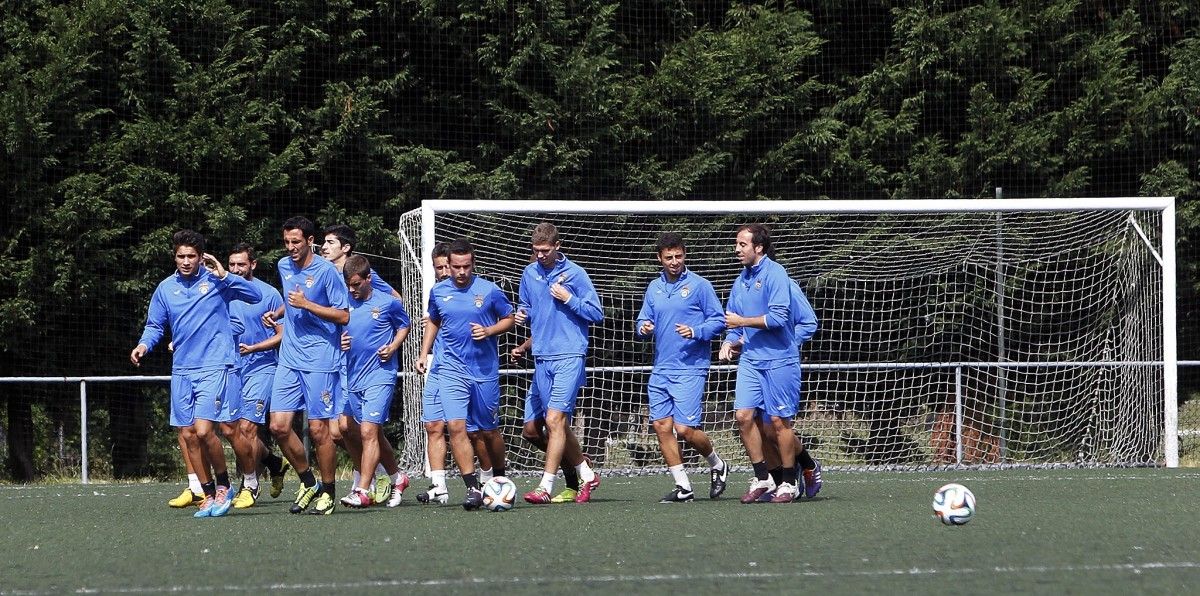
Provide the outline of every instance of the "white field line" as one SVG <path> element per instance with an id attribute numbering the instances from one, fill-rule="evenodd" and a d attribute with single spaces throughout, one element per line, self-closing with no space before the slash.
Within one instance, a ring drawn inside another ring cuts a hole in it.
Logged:
<path id="1" fill-rule="evenodd" d="M 82 586 L 69 591 L 79 594 L 108 593 L 142 594 L 147 593 L 234 591 L 238 592 L 335 590 L 413 587 L 438 587 L 560 585 L 576 585 L 580 583 L 606 584 L 629 583 L 645 584 L 715 580 L 809 579 L 843 579 L 847 578 L 1000 576 L 1004 575 L 1106 573 L 1137 575 L 1147 572 L 1182 570 L 1200 570 L 1200 562 L 1189 561 L 1095 564 L 1052 566 L 1006 566 L 971 568 L 919 568 L 836 571 L 746 572 L 729 572 L 686 574 L 640 574 L 559 576 L 399 579 L 352 582 L 278 583 L 252 585 L 165 585 L 161 586 L 93 587 Z M 0 595 L 33 596 L 64 592 L 60 589 L 54 591 L 28 590 L 0 590 Z"/>

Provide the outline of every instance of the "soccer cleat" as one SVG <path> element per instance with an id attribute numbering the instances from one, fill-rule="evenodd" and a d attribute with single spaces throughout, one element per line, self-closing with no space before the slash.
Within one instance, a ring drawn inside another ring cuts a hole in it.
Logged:
<path id="1" fill-rule="evenodd" d="M 749 504 L 757 502 L 761 496 L 771 490 L 771 484 L 770 480 L 764 480 L 752 479 L 748 490 L 741 498 L 741 503 L 745 504 Z"/>
<path id="2" fill-rule="evenodd" d="M 661 503 L 681 503 L 694 501 L 694 492 L 689 489 L 684 489 L 683 487 L 676 485 L 674 489 L 659 501 Z"/>
<path id="3" fill-rule="evenodd" d="M 373 503 L 383 503 L 390 499 L 392 491 L 392 484 L 389 476 L 383 475 L 378 475 L 375 479 L 370 495 Z"/>
<path id="4" fill-rule="evenodd" d="M 550 499 L 550 503 L 557 504 L 574 502 L 578 494 L 577 490 L 569 488 L 565 488 L 565 489 Z"/>
<path id="5" fill-rule="evenodd" d="M 271 482 L 271 487 L 270 494 L 272 498 L 278 498 L 282 493 L 284 486 L 284 481 L 286 473 L 289 469 L 289 465 L 285 460 L 281 466 L 279 474 L 272 473 L 270 474 Z"/>
<path id="6" fill-rule="evenodd" d="M 437 486 L 431 485 L 427 490 L 417 495 L 418 502 L 425 504 L 431 503 L 444 504 L 448 503 L 448 492 L 444 491 L 439 491 Z"/>
<path id="7" fill-rule="evenodd" d="M 529 492 L 524 495 L 525 501 L 531 504 L 547 504 L 551 503 L 551 497 L 548 492 L 540 487 L 539 487 Z"/>
<path id="8" fill-rule="evenodd" d="M 585 503 L 590 502 L 591 496 L 591 492 L 600 486 L 600 476 L 596 475 L 591 481 L 585 482 L 581 481 L 581 486 L 575 498 L 575 503 Z"/>
<path id="9" fill-rule="evenodd" d="M 726 489 L 728 476 L 728 465 L 724 465 L 720 470 L 712 469 L 710 473 L 711 477 L 709 499 L 717 499 Z"/>
<path id="10" fill-rule="evenodd" d="M 406 490 L 409 485 L 409 480 L 408 476 L 402 473 L 399 481 L 393 485 L 390 497 L 387 502 L 387 507 L 392 508 L 399 506 L 401 504 L 403 497 L 403 491 Z"/>
<path id="11" fill-rule="evenodd" d="M 786 482 L 783 482 L 775 489 L 773 498 L 768 502 L 775 503 L 791 503 L 796 499 L 799 491 L 796 486 Z"/>
<path id="12" fill-rule="evenodd" d="M 194 505 L 198 505 L 202 503 L 204 499 L 203 495 L 198 495 L 192 492 L 189 488 L 185 488 L 180 495 L 168 501 L 168 505 L 173 508 L 185 508 Z"/>
<path id="13" fill-rule="evenodd" d="M 471 511 L 480 508 L 483 504 L 483 495 L 479 488 L 468 488 L 466 494 L 465 498 L 462 504 L 464 510 Z"/>
<path id="14" fill-rule="evenodd" d="M 194 518 L 200 518 L 211 517 L 211 512 L 216 499 L 205 497 L 202 502 L 198 506 L 198 511 L 193 514 Z"/>
<path id="15" fill-rule="evenodd" d="M 822 486 L 822 478 L 821 473 L 822 467 L 819 461 L 816 461 L 813 470 L 803 470 L 804 491 L 807 498 L 814 498 L 819 492 Z"/>
<path id="16" fill-rule="evenodd" d="M 237 509 L 243 509 L 251 507 L 256 503 L 258 496 L 258 488 L 252 489 L 242 486 L 233 500 L 233 507 Z"/>
<path id="17" fill-rule="evenodd" d="M 340 500 L 344 506 L 352 508 L 365 508 L 370 506 L 374 503 L 372 495 L 363 489 L 355 487 L 350 494 Z"/>
<path id="18" fill-rule="evenodd" d="M 222 486 L 217 486 L 215 500 L 209 514 L 210 517 L 218 517 L 226 515 L 233 504 L 232 499 L 229 497 L 230 487 Z"/>
<path id="19" fill-rule="evenodd" d="M 289 511 L 294 514 L 299 514 L 306 510 L 316 495 L 320 483 L 307 487 L 302 485 L 297 489 L 294 501 Z"/>
<path id="20" fill-rule="evenodd" d="M 321 492 L 316 498 L 312 508 L 308 513 L 311 515 L 330 515 L 334 512 L 335 504 L 333 496 L 326 492 Z M 369 500 L 369 496 L 365 497 Z"/>

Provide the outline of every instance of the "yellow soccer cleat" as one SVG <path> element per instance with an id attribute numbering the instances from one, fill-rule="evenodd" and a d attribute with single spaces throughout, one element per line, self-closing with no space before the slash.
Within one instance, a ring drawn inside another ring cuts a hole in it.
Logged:
<path id="1" fill-rule="evenodd" d="M 574 489 L 566 488 L 563 491 L 551 498 L 550 502 L 554 504 L 569 503 L 574 502 L 579 492 Z"/>
<path id="2" fill-rule="evenodd" d="M 390 476 L 386 475 L 377 475 L 370 493 L 372 502 L 377 503 L 386 503 L 391 498 L 393 487 Z"/>
<path id="3" fill-rule="evenodd" d="M 281 466 L 279 474 L 272 473 L 270 474 L 271 480 L 271 487 L 270 494 L 272 498 L 278 498 L 283 492 L 285 475 L 290 467 L 288 463 L 284 462 Z"/>
<path id="4" fill-rule="evenodd" d="M 330 515 L 334 512 L 335 506 L 335 502 L 332 496 L 326 492 L 321 492 L 314 501 L 312 509 L 307 512 L 311 515 Z"/>
<path id="5" fill-rule="evenodd" d="M 243 486 L 239 491 L 233 502 L 233 508 L 242 509 L 252 507 L 256 502 L 258 495 L 257 489 L 251 489 Z"/>
<path id="6" fill-rule="evenodd" d="M 199 505 L 203 501 L 204 497 L 201 495 L 197 495 L 190 490 L 190 488 L 185 488 L 180 495 L 168 501 L 168 505 L 173 508 L 184 508 L 195 505 Z"/>

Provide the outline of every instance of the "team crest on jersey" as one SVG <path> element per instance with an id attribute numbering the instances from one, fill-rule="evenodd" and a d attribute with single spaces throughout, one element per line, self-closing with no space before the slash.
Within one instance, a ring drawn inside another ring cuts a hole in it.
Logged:
<path id="1" fill-rule="evenodd" d="M 202 295 L 207 294 L 210 289 L 209 283 L 206 281 L 202 281 L 198 287 L 199 291 Z"/>
<path id="2" fill-rule="evenodd" d="M 265 412 L 265 401 L 259 400 L 255 406 L 255 415 L 261 417 Z"/>
<path id="3" fill-rule="evenodd" d="M 321 399 L 326 408 L 327 409 L 332 407 L 332 393 L 328 390 L 323 390 L 321 395 Z"/>
<path id="4" fill-rule="evenodd" d="M 754 286 L 756 290 L 760 290 L 762 287 L 762 280 L 761 279 L 757 280 L 756 279 Z"/>
<path id="5" fill-rule="evenodd" d="M 690 286 L 684 286 L 681 291 L 680 294 L 682 298 L 688 298 L 691 292 Z"/>
<path id="6" fill-rule="evenodd" d="M 378 320 L 381 315 L 381 308 L 377 306 L 376 307 L 372 307 L 371 311 L 371 315 L 373 319 Z"/>
<path id="7" fill-rule="evenodd" d="M 475 295 L 474 298 L 474 305 L 477 309 L 482 307 L 483 303 L 483 296 L 481 295 Z"/>
<path id="8" fill-rule="evenodd" d="M 306 288 L 312 288 L 315 283 L 315 278 L 310 275 L 306 276 L 305 283 Z"/>

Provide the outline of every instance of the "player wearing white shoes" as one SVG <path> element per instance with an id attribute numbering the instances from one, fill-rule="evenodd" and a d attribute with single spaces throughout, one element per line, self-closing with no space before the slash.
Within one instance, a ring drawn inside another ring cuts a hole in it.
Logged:
<path id="1" fill-rule="evenodd" d="M 285 254 L 277 267 L 286 298 L 283 335 L 271 396 L 270 429 L 282 451 L 302 481 L 290 510 L 293 514 L 303 512 L 316 501 L 311 514 L 332 514 L 334 510 L 336 455 L 332 429 L 343 407 L 340 374 L 343 359 L 340 347 L 341 326 L 349 322 L 348 292 L 344 280 L 332 264 L 312 251 L 316 228 L 311 221 L 302 217 L 293 217 L 282 224 Z M 291 427 L 296 413 L 303 410 L 307 413 L 310 437 L 315 448 L 321 479 L 319 486 L 309 464 L 305 447 Z M 273 313 L 266 313 L 263 323 L 273 323 Z"/>
<path id="2" fill-rule="evenodd" d="M 448 502 L 448 492 L 445 465 L 447 449 L 445 434 L 446 429 L 444 412 L 439 392 L 440 363 L 446 359 L 442 354 L 444 350 L 445 342 L 440 336 L 435 336 L 432 348 L 432 364 L 429 364 L 422 395 L 422 421 L 427 437 L 426 452 L 431 486 L 425 491 L 417 495 L 417 500 L 422 503 L 431 503 L 444 504 Z M 443 242 L 435 245 L 431 253 L 431 260 L 435 273 L 436 283 L 450 278 L 449 253 L 449 244 Z M 428 322 L 427 314 L 423 323 Z"/>
<path id="3" fill-rule="evenodd" d="M 201 454 L 214 432 L 233 369 L 234 343 L 229 313 L 229 303 L 235 300 L 258 302 L 262 297 L 257 289 L 239 276 L 228 274 L 216 258 L 204 252 L 205 240 L 198 232 L 183 229 L 173 235 L 172 244 L 177 272 L 159 283 L 151 299 L 144 330 L 138 344 L 130 353 L 130 360 L 135 366 L 170 331 L 172 339 L 171 425 L 179 429 L 188 448 L 185 452 L 200 483 L 205 496 L 195 517 L 223 516 L 231 506 L 229 479 L 223 456 L 211 462 L 214 471 L 212 477 Z"/>
<path id="4" fill-rule="evenodd" d="M 686 250 L 682 237 L 675 233 L 664 233 L 658 240 L 657 257 L 662 267 L 661 275 L 649 283 L 635 324 L 637 337 L 654 339 L 654 364 L 648 387 L 650 416 L 664 458 L 676 487 L 659 502 L 686 502 L 694 500 L 694 493 L 684 468 L 677 437 L 691 445 L 709 461 L 711 478 L 709 498 L 715 499 L 724 491 L 728 472 L 726 464 L 715 451 L 711 441 L 701 429 L 703 396 L 711 357 L 711 342 L 725 330 L 725 321 L 720 302 L 711 283 L 685 266 Z"/>
<path id="5" fill-rule="evenodd" d="M 541 400 L 536 383 L 531 382 L 526 394 L 522 432 L 522 438 L 543 452 L 546 452 L 548 438 L 545 421 L 545 412 L 538 410 Z M 561 466 L 564 479 L 565 488 L 549 500 L 551 504 L 573 503 L 577 497 L 580 489 L 579 473 L 575 466 L 569 464 Z M 530 351 L 533 339 L 529 338 L 524 342 L 510 351 L 510 360 L 516 365 Z M 590 468 L 589 456 L 583 454 L 583 464 Z"/>
<path id="6" fill-rule="evenodd" d="M 458 239 L 449 245 L 450 278 L 436 284 L 430 293 L 425 333 L 416 367 L 418 372 L 426 373 L 430 352 L 437 337 L 445 342 L 439 365 L 438 394 L 450 435 L 450 447 L 467 489 L 463 507 L 469 511 L 482 506 L 483 497 L 474 467 L 475 454 L 467 432 L 469 422 L 482 432 L 496 431 L 498 427 L 499 387 L 499 350 L 498 335 L 511 329 L 514 321 L 512 305 L 497 285 L 474 274 L 474 250 L 468 241 Z M 491 450 L 492 459 L 503 458 L 503 446 L 498 453 Z"/>
<path id="7" fill-rule="evenodd" d="M 320 247 L 320 253 L 342 273 L 347 258 L 354 254 L 354 248 L 357 244 L 356 235 L 351 227 L 341 224 L 334 224 L 322 230 L 323 242 Z M 352 483 L 357 485 L 361 471 L 357 466 L 362 457 L 362 447 L 359 441 L 361 434 L 347 400 L 339 416 L 334 439 L 335 443 L 346 449 L 353 463 Z M 388 501 L 391 495 L 393 484 L 384 466 L 381 464 L 367 475 L 377 478 L 372 491 L 373 501 L 378 502 Z M 401 294 L 385 281 L 373 269 L 369 271 L 371 287 L 398 300 L 402 299 Z M 382 452 L 386 454 L 394 453 L 392 446 L 386 435 L 380 431 L 379 436 Z M 342 390 L 348 394 L 346 370 L 343 362 L 342 381 Z"/>
<path id="8" fill-rule="evenodd" d="M 257 287 L 264 298 L 256 305 L 237 300 L 230 304 L 230 311 L 236 328 L 242 329 L 235 336 L 239 354 L 237 369 L 241 384 L 240 406 L 237 420 L 232 431 L 237 439 L 239 463 L 243 477 L 242 486 L 234 500 L 234 508 L 247 508 L 255 503 L 259 494 L 258 468 L 260 464 L 269 471 L 272 484 L 270 491 L 272 497 L 278 497 L 282 491 L 287 465 L 282 459 L 271 452 L 259 437 L 258 428 L 266 426 L 277 359 L 276 351 L 282 339 L 282 326 L 268 328 L 258 323 L 264 314 L 283 308 L 282 296 L 275 288 L 255 277 L 257 261 L 253 247 L 245 243 L 237 243 L 230 252 L 228 259 L 229 272 L 242 277 Z"/>
<path id="9" fill-rule="evenodd" d="M 534 419 L 544 418 L 547 432 L 546 459 L 542 478 L 537 488 L 525 494 L 525 501 L 535 504 L 550 504 L 558 467 L 563 462 L 575 466 L 582 482 L 575 502 L 588 502 L 601 481 L 583 458 L 579 443 L 570 426 L 579 392 L 585 382 L 584 360 L 588 348 L 589 326 L 603 321 L 604 313 L 597 293 L 586 271 L 563 255 L 557 228 L 548 221 L 535 226 L 531 240 L 535 261 L 525 268 L 519 286 L 520 306 L 516 315 L 516 323 L 529 324 L 533 341 L 535 395 L 539 402 L 527 409 Z"/>
<path id="10" fill-rule="evenodd" d="M 764 455 L 763 434 L 758 427 L 758 417 L 766 415 L 774 431 L 783 471 L 771 503 L 791 502 L 799 492 L 796 486 L 794 436 L 790 426 L 798 406 L 800 373 L 792 311 L 791 281 L 783 267 L 772 259 L 773 251 L 769 230 L 763 224 L 751 224 L 740 227 L 735 240 L 735 252 L 744 269 L 734 281 L 726 310 L 726 327 L 730 330 L 720 350 L 721 360 L 730 360 L 736 343 L 742 343 L 735 388 L 735 416 L 742 441 L 754 470 L 754 478 L 747 493 L 740 499 L 744 503 L 753 503 L 770 489 L 769 469 Z"/>
<path id="11" fill-rule="evenodd" d="M 411 323 L 401 301 L 372 288 L 370 262 L 360 255 L 352 255 L 345 261 L 342 273 L 350 293 L 350 319 L 345 331 L 350 345 L 342 344 L 347 356 L 349 401 L 361 447 L 360 470 L 374 470 L 382 460 L 394 489 L 388 497 L 395 498 L 397 506 L 409 480 L 398 468 L 394 454 L 380 439 L 382 425 L 388 420 L 396 382 L 397 363 L 396 352 L 407 335 Z M 373 504 L 370 475 L 362 474 L 352 492 L 341 501 L 348 507 L 366 507 Z"/>

